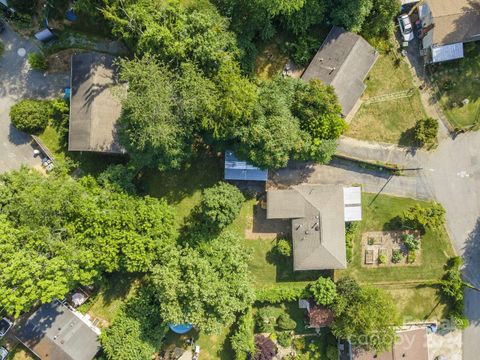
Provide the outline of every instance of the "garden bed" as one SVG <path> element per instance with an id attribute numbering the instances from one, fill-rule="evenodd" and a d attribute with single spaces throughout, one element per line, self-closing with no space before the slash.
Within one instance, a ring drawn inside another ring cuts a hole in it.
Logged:
<path id="1" fill-rule="evenodd" d="M 406 235 L 411 235 L 420 241 L 420 236 L 419 232 L 405 230 L 403 231 L 376 231 L 366 232 L 362 234 L 362 239 L 361 243 L 362 249 L 362 253 L 365 254 L 365 260 L 362 264 L 362 266 L 371 268 L 378 267 L 385 267 L 416 266 L 421 265 L 422 260 L 421 255 L 422 253 L 420 248 L 415 253 L 415 257 L 412 257 L 404 243 L 402 238 Z M 394 258 L 395 254 L 399 254 L 395 260 Z"/>

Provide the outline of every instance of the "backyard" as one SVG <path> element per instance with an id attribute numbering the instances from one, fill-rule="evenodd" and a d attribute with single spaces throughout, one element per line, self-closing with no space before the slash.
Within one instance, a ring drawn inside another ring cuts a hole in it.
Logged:
<path id="1" fill-rule="evenodd" d="M 395 48 L 390 51 L 382 51 L 365 82 L 367 87 L 362 97 L 363 103 L 350 124 L 346 136 L 357 138 L 363 140 L 398 144 L 404 146 L 413 146 L 414 142 L 412 130 L 418 120 L 426 116 L 420 98 L 419 91 L 415 88 L 412 75 L 407 64 Z"/>
<path id="2" fill-rule="evenodd" d="M 455 128 L 459 129 L 477 125 L 480 119 L 480 42 L 465 44 L 464 49 L 465 58 L 459 60 L 433 65 L 427 68 L 430 78 L 436 86 L 437 96 L 446 116 L 453 126 Z"/>

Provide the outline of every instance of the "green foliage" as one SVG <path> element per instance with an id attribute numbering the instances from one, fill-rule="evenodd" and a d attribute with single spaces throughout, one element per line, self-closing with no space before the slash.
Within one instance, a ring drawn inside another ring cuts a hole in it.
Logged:
<path id="1" fill-rule="evenodd" d="M 441 286 L 442 293 L 450 299 L 453 304 L 452 309 L 449 314 L 452 325 L 461 330 L 465 329 L 469 324 L 468 320 L 464 315 L 464 288 L 466 284 L 463 280 L 461 274 L 461 268 L 463 265 L 463 260 L 458 256 L 449 260 L 446 271 L 440 284 Z"/>
<path id="2" fill-rule="evenodd" d="M 331 306 L 336 301 L 337 297 L 336 284 L 329 278 L 323 277 L 319 277 L 316 282 L 311 285 L 309 289 L 313 296 L 317 304 L 327 306 Z"/>
<path id="3" fill-rule="evenodd" d="M 359 222 L 349 222 L 347 223 L 346 224 L 346 250 L 347 260 L 349 263 L 352 261 L 353 255 L 353 247 L 355 236 L 357 235 L 357 231 L 359 227 Z"/>
<path id="4" fill-rule="evenodd" d="M 399 0 L 373 0 L 373 6 L 362 27 L 362 33 L 368 37 L 375 37 L 388 38 L 389 35 L 393 33 L 395 21 L 394 20 L 399 11 L 401 4 Z"/>
<path id="5" fill-rule="evenodd" d="M 283 331 L 277 333 L 277 340 L 279 344 L 283 347 L 287 348 L 291 346 L 292 342 L 292 333 L 289 331 Z"/>
<path id="6" fill-rule="evenodd" d="M 264 333 L 270 333 L 274 332 L 277 323 L 277 319 L 279 315 L 278 313 L 278 309 L 274 307 L 266 306 L 268 307 L 261 307 L 258 311 L 256 315 L 256 326 L 259 332 Z"/>
<path id="7" fill-rule="evenodd" d="M 40 71 L 46 71 L 48 68 L 48 63 L 46 58 L 44 54 L 40 52 L 35 52 L 37 53 L 30 53 L 28 56 L 28 61 L 32 69 Z"/>
<path id="8" fill-rule="evenodd" d="M 287 50 L 290 57 L 294 62 L 296 64 L 300 66 L 307 66 L 310 62 L 315 54 L 318 50 L 321 45 L 321 41 L 318 37 L 305 34 L 297 39 L 293 42 L 288 44 Z"/>
<path id="9" fill-rule="evenodd" d="M 395 337 L 395 329 L 393 325 L 399 325 L 399 318 L 397 310 L 392 298 L 382 290 L 369 287 L 361 287 L 352 279 L 348 278 L 344 278 L 337 283 L 337 290 L 339 297 L 334 307 L 334 311 L 335 317 L 332 329 L 333 334 L 338 338 L 350 339 L 353 345 L 368 349 L 374 349 L 378 352 L 382 352 L 391 348 L 392 341 Z"/>
<path id="10" fill-rule="evenodd" d="M 102 332 L 100 339 L 107 359 L 116 360 L 150 360 L 154 354 L 160 349 L 162 342 L 162 338 L 166 335 L 168 328 L 161 320 L 158 311 L 158 306 L 151 292 L 147 289 L 142 289 L 139 295 L 129 301 L 115 318 L 112 325 Z"/>
<path id="11" fill-rule="evenodd" d="M 408 252 L 407 258 L 407 262 L 411 264 L 415 262 L 416 260 L 416 258 L 417 254 L 415 250 L 412 250 Z"/>
<path id="12" fill-rule="evenodd" d="M 394 263 L 398 263 L 403 259 L 403 255 L 401 251 L 402 250 L 396 249 L 395 248 L 392 252 L 392 262 Z"/>
<path id="13" fill-rule="evenodd" d="M 296 286 L 281 286 L 281 287 L 262 289 L 256 291 L 255 296 L 255 300 L 258 302 L 274 304 L 298 300 L 300 298 L 305 295 L 306 291 L 305 288 Z"/>
<path id="14" fill-rule="evenodd" d="M 4 44 L 1 40 L 0 42 L 0 56 L 3 55 L 5 48 Z"/>
<path id="15" fill-rule="evenodd" d="M 410 208 L 403 213 L 402 218 L 402 222 L 404 227 L 408 229 L 415 229 L 420 230 L 424 233 L 426 228 L 435 229 L 442 227 L 445 223 L 445 211 L 441 204 L 435 203 L 428 207 L 423 207 L 418 204 Z"/>
<path id="16" fill-rule="evenodd" d="M 418 250 L 420 247 L 421 242 L 420 238 L 412 234 L 405 234 L 402 236 L 402 240 L 407 249 L 410 251 Z"/>
<path id="17" fill-rule="evenodd" d="M 387 258 L 386 255 L 382 254 L 380 255 L 379 255 L 378 259 L 378 263 L 381 264 L 385 264 L 387 262 Z"/>
<path id="18" fill-rule="evenodd" d="M 20 130 L 31 134 L 43 131 L 48 124 L 48 122 L 51 111 L 48 101 L 24 99 L 11 107 L 9 115 L 14 126 Z"/>
<path id="19" fill-rule="evenodd" d="M 205 189 L 203 193 L 202 200 L 199 206 L 199 210 L 201 218 L 208 227 L 216 229 L 222 229 L 232 223 L 239 213 L 245 199 L 240 190 L 234 185 L 223 182 L 220 182 L 212 187 Z"/>
<path id="20" fill-rule="evenodd" d="M 38 0 L 9 0 L 8 2 L 9 6 L 22 13 L 25 14 L 33 15 L 36 7 L 38 3 Z"/>
<path id="21" fill-rule="evenodd" d="M 104 272 L 122 271 L 135 272 L 146 272 L 158 258 L 158 253 L 173 245 L 175 235 L 173 211 L 164 201 L 148 197 L 135 198 L 123 193 L 110 191 L 99 186 L 93 178 L 87 176 L 77 181 L 59 172 L 46 177 L 33 170 L 23 168 L 19 171 L 3 174 L 0 178 L 0 222 L 9 235 L 0 237 L 0 305 L 10 314 L 17 316 L 38 301 L 45 303 L 55 298 L 62 298 L 78 284 L 90 285 Z"/>
<path id="22" fill-rule="evenodd" d="M 291 256 L 292 252 L 292 249 L 290 241 L 283 239 L 279 239 L 281 240 L 278 240 L 275 248 L 277 253 L 282 256 L 288 257 Z"/>
<path id="23" fill-rule="evenodd" d="M 342 26 L 350 31 L 356 32 L 360 32 L 365 21 L 374 6 L 373 4 L 373 0 L 337 0 L 332 3 L 333 7 L 330 14 L 333 23 L 336 25 Z"/>
<path id="24" fill-rule="evenodd" d="M 436 119 L 428 117 L 428 118 L 421 119 L 416 123 L 414 131 L 415 140 L 422 146 L 432 147 L 437 143 L 438 123 Z"/>
<path id="25" fill-rule="evenodd" d="M 337 360 L 339 356 L 338 350 L 336 346 L 330 345 L 328 345 L 327 348 L 326 352 L 326 356 L 327 360 Z"/>
<path id="26" fill-rule="evenodd" d="M 207 332 L 216 331 L 226 324 L 232 324 L 237 313 L 245 310 L 253 301 L 254 296 L 251 288 L 247 262 L 249 257 L 243 246 L 243 241 L 233 233 L 223 232 L 218 237 L 207 242 L 198 244 L 197 248 L 186 247 L 179 250 L 174 250 L 164 256 L 166 264 L 153 267 L 151 281 L 155 290 L 159 305 L 161 317 L 168 323 L 190 323 L 194 325 L 200 330 Z"/>
<path id="27" fill-rule="evenodd" d="M 104 171 L 99 175 L 97 179 L 99 183 L 104 187 L 110 187 L 117 191 L 124 191 L 130 194 L 136 194 L 136 188 L 133 182 L 136 174 L 136 171 L 134 167 L 127 165 L 118 164 L 116 165 L 111 165 Z"/>
<path id="28" fill-rule="evenodd" d="M 254 337 L 254 323 L 252 309 L 253 308 L 249 307 L 246 312 L 239 316 L 235 325 L 235 329 L 230 339 L 231 346 L 234 352 L 235 356 L 235 360 L 247 360 L 251 354 L 253 354 L 255 350 Z"/>
<path id="29" fill-rule="evenodd" d="M 306 35 L 311 27 L 317 24 L 321 24 L 324 20 L 326 9 L 326 1 L 310 0 L 305 0 L 304 6 L 298 10 L 282 17 L 281 18 L 282 22 L 284 23 L 286 28 L 296 35 L 303 39 Z"/>
<path id="30" fill-rule="evenodd" d="M 277 322 L 277 324 L 280 330 L 293 330 L 296 328 L 297 324 L 287 313 L 283 313 L 278 317 Z"/>

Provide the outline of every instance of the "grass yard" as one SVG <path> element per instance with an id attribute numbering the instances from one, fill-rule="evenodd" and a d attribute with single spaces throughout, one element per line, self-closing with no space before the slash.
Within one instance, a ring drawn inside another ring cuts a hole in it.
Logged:
<path id="1" fill-rule="evenodd" d="M 397 219 L 403 211 L 416 204 L 429 205 L 425 202 L 406 198 L 400 198 L 384 195 L 378 195 L 364 193 L 362 197 L 363 211 L 363 217 L 354 240 L 353 259 L 346 270 L 336 271 L 336 277 L 346 275 L 352 276 L 364 283 L 375 284 L 408 283 L 423 283 L 428 281 L 441 279 L 444 271 L 443 267 L 448 259 L 454 255 L 454 251 L 447 234 L 445 230 L 441 231 L 434 231 L 428 230 L 422 238 L 422 264 L 417 266 L 370 268 L 363 267 L 364 254 L 361 253 L 361 233 L 368 231 L 398 230 Z"/>
<path id="2" fill-rule="evenodd" d="M 259 46 L 259 51 L 254 63 L 254 72 L 260 79 L 265 80 L 272 78 L 276 75 L 281 74 L 288 61 L 288 56 L 285 51 L 284 46 L 285 40 L 283 36 L 276 36 L 270 41 Z"/>
<path id="3" fill-rule="evenodd" d="M 90 153 L 86 152 L 82 153 L 78 152 L 70 152 L 67 150 L 67 146 L 61 138 L 57 129 L 49 124 L 42 134 L 38 136 L 41 141 L 50 151 L 58 163 L 65 163 L 65 161 L 72 161 L 77 164 L 79 169 L 81 169 L 82 173 L 96 175 L 105 170 L 109 165 L 114 164 L 122 163 L 126 161 L 125 156 L 108 155 L 104 155 L 96 153 Z"/>
<path id="4" fill-rule="evenodd" d="M 395 285 L 391 286 L 382 286 L 395 300 L 395 303 L 401 315 L 404 323 L 405 322 L 432 320 L 441 320 L 447 318 L 449 309 L 448 305 L 441 295 L 440 291 L 437 287 L 424 285 Z"/>
<path id="5" fill-rule="evenodd" d="M 430 78 L 436 85 L 438 89 L 437 95 L 447 118 L 455 128 L 464 128 L 478 124 L 480 120 L 480 42 L 475 43 L 469 43 L 464 45 L 465 58 L 459 60 L 441 63 L 428 68 Z M 463 106 L 462 101 L 468 98 L 469 104 Z"/>
<path id="6" fill-rule="evenodd" d="M 416 122 L 426 115 L 420 99 L 420 94 L 414 85 L 412 75 L 406 62 L 397 60 L 395 50 L 389 53 L 382 53 L 372 69 L 365 82 L 367 88 L 362 98 L 364 102 L 377 96 L 395 93 L 412 89 L 413 96 L 369 104 L 363 103 L 361 107 L 349 125 L 349 129 L 345 135 L 364 140 L 399 144 L 403 146 L 410 146 L 414 145 L 412 130 Z"/>
<path id="7" fill-rule="evenodd" d="M 11 360 L 34 360 L 35 358 L 23 345 L 19 344 L 10 352 L 8 359 Z"/>

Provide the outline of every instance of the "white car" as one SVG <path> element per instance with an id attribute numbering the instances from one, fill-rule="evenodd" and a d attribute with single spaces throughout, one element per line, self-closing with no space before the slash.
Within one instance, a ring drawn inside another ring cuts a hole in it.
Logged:
<path id="1" fill-rule="evenodd" d="M 404 41 L 408 42 L 414 39 L 414 36 L 412 24 L 410 19 L 408 15 L 407 14 L 403 14 L 398 17 L 398 21 L 401 33 Z"/>
<path id="2" fill-rule="evenodd" d="M 0 320 L 0 339 L 4 337 L 8 331 L 9 331 L 13 324 L 12 323 L 9 319 L 5 318 L 4 318 Z"/>
<path id="3" fill-rule="evenodd" d="M 7 349 L 3 347 L 0 347 L 0 360 L 5 360 L 7 357 L 9 353 Z"/>

